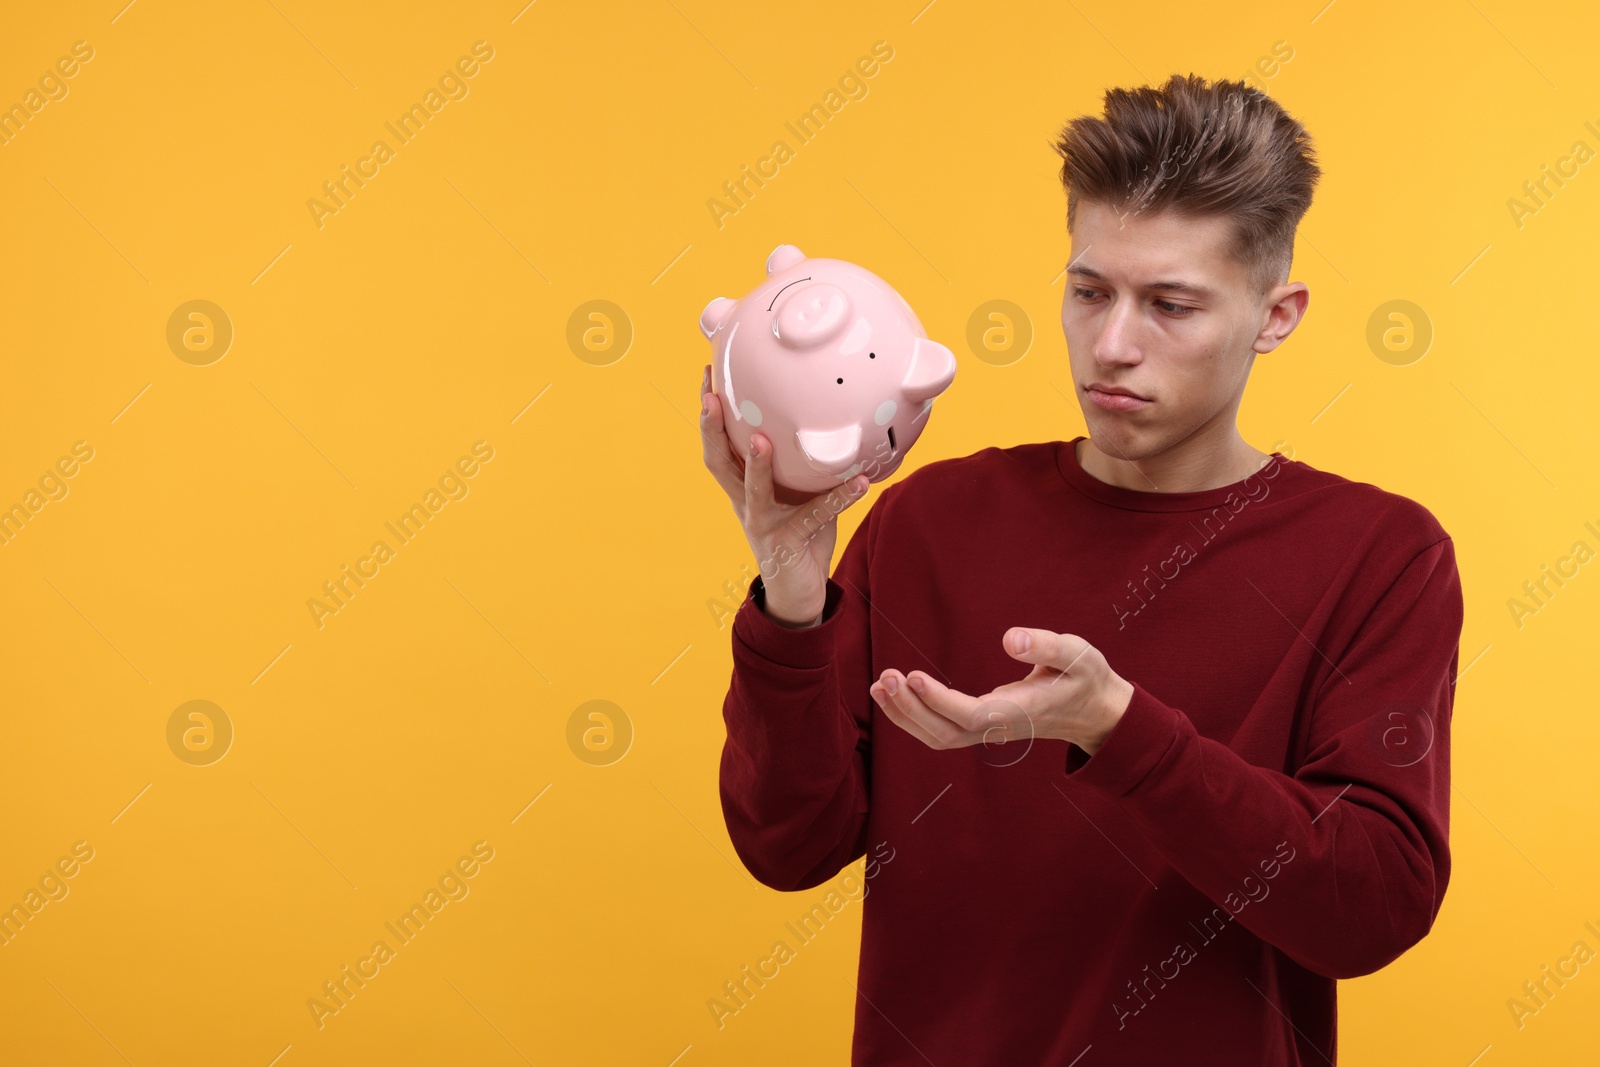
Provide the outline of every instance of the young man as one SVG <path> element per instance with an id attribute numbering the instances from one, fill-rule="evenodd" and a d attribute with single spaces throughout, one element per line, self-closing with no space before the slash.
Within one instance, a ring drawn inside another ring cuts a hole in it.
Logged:
<path id="1" fill-rule="evenodd" d="M 1174 77 L 1163 88 L 1108 91 L 1102 116 L 1072 120 L 1058 141 L 1073 249 L 1061 319 L 1089 437 L 997 448 L 928 464 L 882 492 L 828 576 L 836 526 L 800 523 L 823 499 L 791 507 L 773 499 L 769 443 L 758 434 L 747 460 L 731 456 L 719 399 L 702 383 L 705 462 L 727 491 L 762 569 L 735 618 L 720 789 L 727 826 L 740 859 L 762 883 L 787 892 L 817 886 L 872 850 L 864 912 L 852 1063 L 963 1065 L 1334 1064 L 1337 980 L 1379 970 L 1428 933 L 1448 882 L 1449 729 L 1463 605 L 1451 538 L 1420 503 L 1246 444 L 1234 422 L 1251 365 L 1290 335 L 1307 308 L 1307 286 L 1287 282 L 1293 239 L 1319 173 L 1306 132 L 1271 99 L 1241 83 Z M 867 481 L 858 475 L 828 505 L 861 498 Z"/>

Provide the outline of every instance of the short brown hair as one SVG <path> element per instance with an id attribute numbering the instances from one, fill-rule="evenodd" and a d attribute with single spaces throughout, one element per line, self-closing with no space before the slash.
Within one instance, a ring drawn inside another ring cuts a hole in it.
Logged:
<path id="1" fill-rule="evenodd" d="M 1319 171 L 1309 133 L 1268 95 L 1242 81 L 1213 80 L 1173 74 L 1163 87 L 1116 88 L 1105 91 L 1103 117 L 1081 116 L 1066 123 L 1052 148 L 1063 158 L 1061 177 L 1068 199 L 1067 224 L 1071 230 L 1080 201 L 1101 202 L 1122 214 L 1169 211 L 1188 216 L 1219 215 L 1233 219 L 1233 242 L 1227 253 L 1244 267 L 1257 293 L 1287 281 L 1296 227 L 1310 206 Z"/>

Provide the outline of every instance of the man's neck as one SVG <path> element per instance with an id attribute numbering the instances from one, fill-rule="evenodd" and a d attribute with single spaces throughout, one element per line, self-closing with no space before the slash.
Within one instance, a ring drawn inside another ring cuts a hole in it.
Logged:
<path id="1" fill-rule="evenodd" d="M 1232 439 L 1214 444 L 1192 440 L 1158 455 L 1139 459 L 1119 458 L 1113 446 L 1107 456 L 1089 437 L 1078 443 L 1076 454 L 1080 467 L 1097 480 L 1119 487 L 1142 492 L 1194 492 L 1230 485 L 1242 480 L 1265 465 L 1271 456 L 1251 446 L 1235 433 Z"/>

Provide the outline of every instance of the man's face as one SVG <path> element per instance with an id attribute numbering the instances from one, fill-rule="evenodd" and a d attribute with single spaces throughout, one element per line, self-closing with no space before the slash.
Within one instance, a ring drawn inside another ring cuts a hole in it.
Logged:
<path id="1" fill-rule="evenodd" d="M 1079 203 L 1074 222 L 1062 320 L 1074 382 L 1092 439 L 1109 455 L 1133 460 L 1158 455 L 1204 431 L 1231 428 L 1255 354 L 1273 349 L 1299 317 L 1291 310 L 1267 312 L 1291 290 L 1305 291 L 1303 285 L 1279 286 L 1262 295 L 1251 291 L 1244 267 L 1226 255 L 1232 224 L 1224 217 L 1183 218 L 1172 214 L 1119 214 L 1101 203 Z M 1092 383 L 1128 390 L 1144 401 L 1111 398 L 1087 389 Z M 1304 298 L 1287 302 L 1303 309 Z"/>

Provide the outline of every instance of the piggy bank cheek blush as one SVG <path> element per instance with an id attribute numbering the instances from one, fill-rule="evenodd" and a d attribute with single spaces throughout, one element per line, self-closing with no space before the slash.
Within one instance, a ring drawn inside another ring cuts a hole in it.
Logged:
<path id="1" fill-rule="evenodd" d="M 922 431 L 935 399 L 951 385 L 957 368 L 952 351 L 929 338 L 904 297 L 878 276 L 849 261 L 806 257 L 796 246 L 782 244 L 768 257 L 766 279 L 739 300 L 717 297 L 701 311 L 700 327 L 712 346 L 713 388 L 723 400 L 728 436 L 742 456 L 757 428 L 773 443 L 773 479 L 778 486 L 808 495 L 823 492 L 863 472 L 873 483 L 893 474 Z"/>

